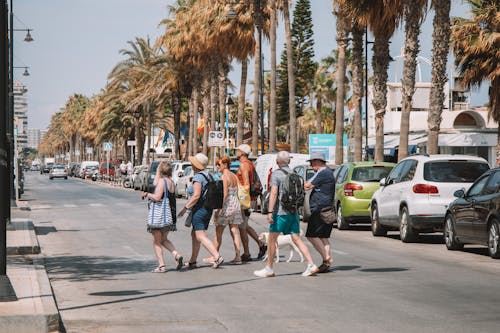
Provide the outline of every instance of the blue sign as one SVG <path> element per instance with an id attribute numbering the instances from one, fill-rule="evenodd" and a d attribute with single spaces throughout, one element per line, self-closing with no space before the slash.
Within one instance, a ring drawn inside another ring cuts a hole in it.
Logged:
<path id="1" fill-rule="evenodd" d="M 335 161 L 336 134 L 309 134 L 309 154 L 316 151 L 320 151 L 324 153 L 328 161 Z M 348 143 L 348 139 L 347 134 L 344 134 L 343 139 L 344 154 L 346 158 L 346 156 Z"/>

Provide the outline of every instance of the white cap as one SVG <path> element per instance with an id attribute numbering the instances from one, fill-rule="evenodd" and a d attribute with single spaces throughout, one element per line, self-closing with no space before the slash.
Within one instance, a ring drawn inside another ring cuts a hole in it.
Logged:
<path id="1" fill-rule="evenodd" d="M 244 153 L 244 154 L 248 156 L 249 154 L 250 156 L 251 151 L 251 147 L 247 144 L 242 144 L 240 145 L 239 145 L 237 149 Z"/>

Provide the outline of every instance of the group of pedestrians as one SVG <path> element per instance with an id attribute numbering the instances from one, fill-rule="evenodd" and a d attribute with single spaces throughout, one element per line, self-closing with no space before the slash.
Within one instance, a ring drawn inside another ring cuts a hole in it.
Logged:
<path id="1" fill-rule="evenodd" d="M 251 260 L 249 248 L 249 238 L 255 239 L 259 247 L 258 259 L 267 254 L 266 267 L 253 273 L 259 277 L 274 277 L 273 265 L 276 252 L 277 237 L 281 234 L 289 234 L 307 261 L 307 266 L 302 275 L 309 276 L 328 271 L 333 262 L 330 252 L 330 237 L 332 229 L 332 221 L 326 222 L 322 211 L 333 207 L 335 182 L 332 169 L 326 167 L 326 160 L 323 153 L 313 153 L 309 161 L 315 172 L 314 177 L 301 185 L 305 191 L 310 191 L 310 205 L 311 215 L 305 235 L 324 260 L 319 267 L 314 264 L 309 249 L 300 237 L 300 218 L 297 210 L 283 203 L 283 197 L 288 189 L 288 175 L 294 172 L 289 167 L 291 155 L 284 150 L 277 154 L 276 162 L 279 168 L 272 173 L 270 181 L 269 212 L 267 219 L 269 226 L 269 235 L 267 245 L 260 239 L 254 229 L 247 224 L 251 209 L 242 203 L 242 193 L 250 194 L 249 190 L 254 181 L 255 167 L 248 157 L 252 149 L 244 143 L 237 148 L 236 156 L 241 164 L 235 175 L 230 169 L 231 159 L 226 156 L 218 159 L 216 163 L 223 189 L 222 208 L 214 210 L 206 207 L 208 187 L 213 178 L 207 169 L 208 157 L 200 153 L 189 157 L 194 173 L 192 194 L 186 204 L 176 215 L 175 208 L 175 186 L 171 178 L 172 168 L 168 162 L 160 162 L 154 182 L 156 192 L 152 193 L 143 192 L 142 197 L 151 200 L 148 218 L 148 232 L 152 233 L 154 251 L 159 265 L 152 272 L 165 272 L 166 268 L 163 256 L 162 246 L 171 252 L 176 262 L 176 269 L 189 268 L 196 268 L 201 244 L 211 256 L 202 260 L 206 263 L 210 263 L 213 268 L 218 268 L 224 261 L 219 251 L 224 230 L 228 225 L 232 239 L 235 255 L 229 264 L 238 265 Z M 186 226 L 191 226 L 191 235 L 192 245 L 190 258 L 185 262 L 183 257 L 168 238 L 169 232 L 176 230 L 176 217 L 186 216 Z M 151 220 L 157 210 L 160 202 L 165 214 L 158 213 L 166 222 L 155 225 Z M 216 229 L 214 241 L 210 240 L 206 232 L 212 219 Z"/>

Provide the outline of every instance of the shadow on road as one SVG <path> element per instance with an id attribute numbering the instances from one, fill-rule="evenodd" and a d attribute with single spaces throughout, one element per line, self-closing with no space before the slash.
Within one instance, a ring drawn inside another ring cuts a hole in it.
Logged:
<path id="1" fill-rule="evenodd" d="M 430 244 L 444 244 L 444 240 L 443 235 L 442 233 L 434 233 L 432 234 L 420 234 L 415 242 L 415 243 Z M 387 237 L 390 238 L 397 240 L 400 240 L 400 236 L 399 233 L 395 233 L 391 234 L 387 234 Z"/>
<path id="2" fill-rule="evenodd" d="M 44 236 L 50 233 L 57 232 L 78 232 L 81 230 L 75 229 L 69 229 L 59 230 L 57 229 L 53 226 L 35 226 L 35 231 L 37 235 L 42 235 Z"/>
<path id="3" fill-rule="evenodd" d="M 153 260 L 133 259 L 125 257 L 99 256 L 95 257 L 85 256 L 58 256 L 46 258 L 46 266 L 51 279 L 56 280 L 78 281 L 101 280 L 111 280 L 122 279 L 124 275 L 149 271 L 154 264 Z"/>

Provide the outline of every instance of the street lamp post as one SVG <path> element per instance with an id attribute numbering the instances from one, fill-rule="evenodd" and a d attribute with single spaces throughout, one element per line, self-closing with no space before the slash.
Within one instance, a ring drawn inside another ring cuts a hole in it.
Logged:
<path id="1" fill-rule="evenodd" d="M 15 292 L 6 273 L 7 250 L 6 241 L 6 233 L 7 225 L 10 220 L 10 211 L 11 207 L 10 202 L 10 187 L 11 183 L 10 178 L 11 171 L 10 169 L 12 165 L 9 157 L 10 143 L 8 140 L 9 122 L 8 85 L 9 81 L 8 60 L 8 50 L 9 46 L 8 39 L 8 24 L 7 26 L 8 10 L 6 0 L 0 0 L 0 36 L 1 40 L 0 49 L 0 87 L 2 87 L 0 93 L 0 182 L 7 185 L 7 190 L 0 190 L 0 287 L 0 302 L 11 301 L 16 301 L 17 299 Z"/>
<path id="2" fill-rule="evenodd" d="M 373 42 L 372 41 L 368 41 L 368 30 L 366 27 L 365 32 L 365 75 L 364 79 L 365 97 L 365 160 L 368 161 L 369 159 L 369 155 L 368 134 L 368 44 L 373 44 Z"/>

